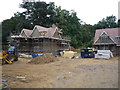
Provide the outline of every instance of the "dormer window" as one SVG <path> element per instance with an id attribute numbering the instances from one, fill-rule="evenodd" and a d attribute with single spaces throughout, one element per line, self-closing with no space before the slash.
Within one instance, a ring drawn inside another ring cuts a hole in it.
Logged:
<path id="1" fill-rule="evenodd" d="M 45 33 L 41 33 L 41 36 L 45 36 Z"/>
<path id="2" fill-rule="evenodd" d="M 42 31 L 41 33 L 40 31 L 40 36 L 46 36 L 44 35 L 48 32 L 45 31 Z"/>

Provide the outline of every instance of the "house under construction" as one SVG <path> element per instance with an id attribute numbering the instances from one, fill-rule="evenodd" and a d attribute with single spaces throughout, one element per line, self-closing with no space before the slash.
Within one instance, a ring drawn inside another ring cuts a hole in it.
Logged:
<path id="1" fill-rule="evenodd" d="M 20 34 L 21 35 L 15 36 L 11 36 L 12 38 L 12 43 L 15 42 L 17 42 L 17 47 L 19 52 L 23 52 L 26 53 L 24 52 L 33 53 L 41 53 L 39 52 L 46 53 L 53 52 L 57 50 L 62 50 L 70 48 L 70 43 L 69 45 L 70 40 L 63 39 L 61 36 L 62 33 L 60 29 L 53 24 L 52 27 L 50 27 L 48 28 L 37 25 L 34 26 L 33 30 L 23 29 Z"/>

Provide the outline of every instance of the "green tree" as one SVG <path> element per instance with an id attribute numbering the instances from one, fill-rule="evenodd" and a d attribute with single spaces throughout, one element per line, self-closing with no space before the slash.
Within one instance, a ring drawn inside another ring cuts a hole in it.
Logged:
<path id="1" fill-rule="evenodd" d="M 26 19 L 34 25 L 38 24 L 37 25 L 47 26 L 51 26 L 52 19 L 55 15 L 55 9 L 54 11 L 55 6 L 53 2 L 51 2 L 48 4 L 45 2 L 41 2 L 43 1 L 39 2 L 26 2 L 21 4 L 21 8 L 24 8 L 26 11 L 21 14 L 24 15 L 25 15 Z"/>
<path id="2" fill-rule="evenodd" d="M 88 47 L 92 46 L 94 36 L 95 32 L 95 28 L 91 25 L 89 24 L 85 24 L 81 26 L 82 34 L 82 39 L 81 40 L 83 44 L 81 44 L 85 47 L 87 47 L 90 46 Z"/>
<path id="3" fill-rule="evenodd" d="M 105 18 L 104 18 L 96 24 L 94 25 L 96 29 L 100 29 L 109 28 L 116 28 L 117 27 L 116 18 L 116 17 L 112 15 L 113 16 L 108 16 Z"/>

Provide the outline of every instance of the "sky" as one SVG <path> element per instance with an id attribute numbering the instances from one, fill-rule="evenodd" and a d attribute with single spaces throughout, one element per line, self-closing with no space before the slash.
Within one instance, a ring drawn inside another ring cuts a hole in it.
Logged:
<path id="1" fill-rule="evenodd" d="M 49 2 L 55 2 L 55 5 L 60 6 L 61 6 L 62 9 L 65 9 L 71 11 L 69 10 L 73 10 L 78 13 L 77 14 L 78 18 L 85 22 L 85 23 L 93 25 L 93 24 L 97 24 L 96 23 L 104 18 L 106 18 L 106 16 L 110 16 L 113 15 L 117 17 L 118 20 L 118 3 L 120 0 L 42 0 L 40 1 L 44 1 L 48 3 Z M 19 4 L 22 3 L 23 0 L 1 0 L 0 5 L 0 22 L 4 21 L 3 20 L 11 18 L 13 15 L 14 17 L 14 13 L 19 12 L 25 11 L 19 7 Z M 32 0 L 28 0 L 30 1 Z"/>

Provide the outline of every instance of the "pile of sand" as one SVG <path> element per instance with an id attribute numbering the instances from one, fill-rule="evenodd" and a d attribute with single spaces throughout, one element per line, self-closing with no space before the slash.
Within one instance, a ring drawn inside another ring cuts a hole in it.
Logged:
<path id="1" fill-rule="evenodd" d="M 57 60 L 58 60 L 58 58 L 53 56 L 52 54 L 48 53 L 46 54 L 45 54 L 41 56 L 42 55 L 35 57 L 37 58 L 33 58 L 29 63 L 34 64 L 43 64 L 53 62 Z"/>

